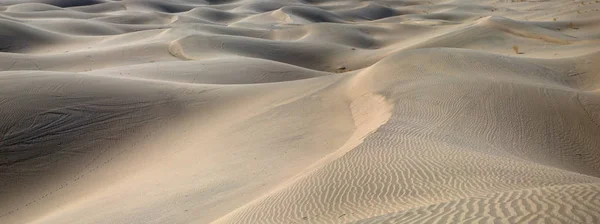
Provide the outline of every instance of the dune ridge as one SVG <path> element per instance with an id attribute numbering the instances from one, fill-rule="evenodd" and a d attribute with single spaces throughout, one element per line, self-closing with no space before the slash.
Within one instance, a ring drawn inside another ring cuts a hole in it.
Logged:
<path id="1" fill-rule="evenodd" d="M 600 216 L 600 3 L 592 0 L 558 1 L 507 1 L 435 0 L 431 1 L 287 0 L 120 0 L 0 0 L 0 223 L 482 223 L 598 223 Z"/>

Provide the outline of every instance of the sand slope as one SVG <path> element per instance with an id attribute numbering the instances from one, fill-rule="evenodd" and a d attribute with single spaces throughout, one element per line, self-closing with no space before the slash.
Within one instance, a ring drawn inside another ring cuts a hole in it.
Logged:
<path id="1" fill-rule="evenodd" d="M 0 0 L 0 223 L 536 223 L 600 223 L 600 3 L 593 1 L 348 1 L 170 0 L 85 0 Z"/>

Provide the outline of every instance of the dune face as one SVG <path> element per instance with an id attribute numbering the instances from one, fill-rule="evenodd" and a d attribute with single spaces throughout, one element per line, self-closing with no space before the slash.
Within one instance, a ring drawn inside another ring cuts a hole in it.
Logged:
<path id="1" fill-rule="evenodd" d="M 600 3 L 596 1 L 475 1 L 243 0 L 0 0 L 0 223 L 600 223 Z"/>

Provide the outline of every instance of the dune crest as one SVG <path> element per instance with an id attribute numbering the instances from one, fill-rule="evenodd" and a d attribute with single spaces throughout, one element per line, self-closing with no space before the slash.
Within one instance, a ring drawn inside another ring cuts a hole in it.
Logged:
<path id="1" fill-rule="evenodd" d="M 589 0 L 563 1 L 503 1 L 269 0 L 0 0 L 0 223 L 479 223 L 600 223 L 600 2 Z"/>

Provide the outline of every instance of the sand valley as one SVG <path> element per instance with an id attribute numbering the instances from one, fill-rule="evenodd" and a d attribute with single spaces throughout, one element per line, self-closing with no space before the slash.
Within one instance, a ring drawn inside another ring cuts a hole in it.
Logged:
<path id="1" fill-rule="evenodd" d="M 119 0 L 0 0 L 0 223 L 383 223 L 600 223 L 600 1 L 588 0 Z"/>

